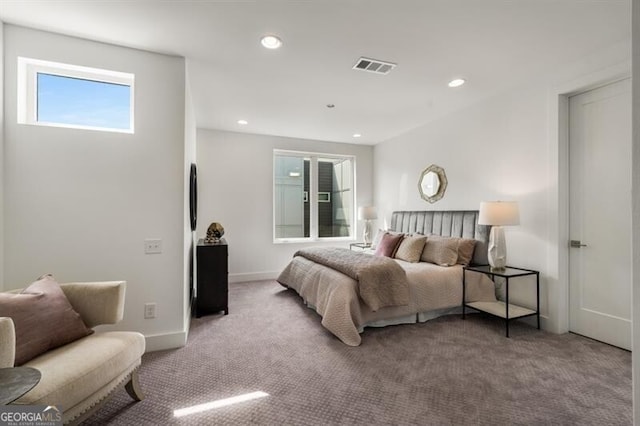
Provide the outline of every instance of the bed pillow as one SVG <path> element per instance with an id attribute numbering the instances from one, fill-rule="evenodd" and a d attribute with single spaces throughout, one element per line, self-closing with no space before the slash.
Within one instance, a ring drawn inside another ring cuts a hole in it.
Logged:
<path id="1" fill-rule="evenodd" d="M 439 235 L 428 235 L 424 249 L 421 256 L 421 261 L 432 263 L 441 266 L 451 266 L 456 264 L 458 257 L 458 241 L 454 238 L 438 236 Z"/>
<path id="2" fill-rule="evenodd" d="M 457 264 L 468 266 L 470 262 L 473 257 L 476 243 L 476 240 L 472 239 L 461 238 L 457 238 L 458 242 L 458 249 L 457 247 L 458 255 Z"/>
<path id="3" fill-rule="evenodd" d="M 414 235 L 409 236 L 405 236 L 401 241 L 399 245 L 395 254 L 395 258 L 409 262 L 414 263 L 419 262 L 426 242 L 428 238 L 426 236 Z"/>
<path id="4" fill-rule="evenodd" d="M 385 231 L 382 229 L 378 229 L 376 235 L 371 244 L 371 249 L 376 249 L 376 247 L 377 247 L 386 231 Z"/>
<path id="5" fill-rule="evenodd" d="M 40 278 L 20 293 L 0 293 L 0 316 L 11 317 L 14 323 L 16 339 L 15 365 L 18 366 L 23 364 L 43 353 L 91 334 L 93 330 L 87 328 L 80 316 L 72 307 L 59 285 L 49 274 Z"/>
<path id="6" fill-rule="evenodd" d="M 403 234 L 393 234 L 386 232 L 382 237 L 380 242 L 377 246 L 375 251 L 375 255 L 389 257 L 393 257 L 398 246 L 403 237 Z"/>

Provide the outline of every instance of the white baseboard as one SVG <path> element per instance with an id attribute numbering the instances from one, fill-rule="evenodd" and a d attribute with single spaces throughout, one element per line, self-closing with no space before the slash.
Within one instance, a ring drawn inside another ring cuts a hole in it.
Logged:
<path id="1" fill-rule="evenodd" d="M 185 346 L 187 340 L 188 332 L 186 331 L 145 336 L 146 344 L 146 348 L 145 352 L 151 352 L 163 350 L 179 348 Z"/>
<path id="2" fill-rule="evenodd" d="M 540 324 L 541 330 L 545 330 L 553 333 L 554 332 L 548 324 L 549 320 L 548 316 L 544 315 L 540 315 Z M 530 317 L 526 317 L 518 320 L 525 322 L 530 325 L 534 327 L 536 327 L 537 323 L 535 315 Z"/>
<path id="3" fill-rule="evenodd" d="M 276 279 L 279 275 L 281 271 L 264 271 L 266 272 L 250 273 L 241 273 L 229 274 L 228 278 L 230 283 L 247 282 L 251 281 L 270 280 Z"/>

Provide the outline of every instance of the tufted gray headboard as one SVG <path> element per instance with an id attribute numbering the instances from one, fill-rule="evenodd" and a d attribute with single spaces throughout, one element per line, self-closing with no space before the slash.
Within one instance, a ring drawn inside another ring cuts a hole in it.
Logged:
<path id="1" fill-rule="evenodd" d="M 475 264 L 488 264 L 487 256 L 487 252 L 490 230 L 491 227 L 486 225 L 478 225 L 478 219 L 479 211 L 475 210 L 460 210 L 458 211 L 395 211 L 392 213 L 390 229 L 397 232 L 409 233 L 432 234 L 473 239 L 477 240 L 472 263 Z"/>

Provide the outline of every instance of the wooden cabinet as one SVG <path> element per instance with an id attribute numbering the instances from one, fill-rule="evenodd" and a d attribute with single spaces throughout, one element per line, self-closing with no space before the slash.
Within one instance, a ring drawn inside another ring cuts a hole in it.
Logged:
<path id="1" fill-rule="evenodd" d="M 228 246 L 226 240 L 222 239 L 216 243 L 206 243 L 201 238 L 196 246 L 197 280 L 195 307 L 195 316 L 200 317 L 204 315 L 216 313 L 223 311 L 226 316 L 228 313 Z"/>

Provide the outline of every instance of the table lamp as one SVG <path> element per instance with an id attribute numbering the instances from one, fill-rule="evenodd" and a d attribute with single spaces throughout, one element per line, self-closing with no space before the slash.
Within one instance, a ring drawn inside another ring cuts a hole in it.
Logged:
<path id="1" fill-rule="evenodd" d="M 370 245 L 372 242 L 371 224 L 371 220 L 377 219 L 377 212 L 375 206 L 364 206 L 358 208 L 358 219 L 365 221 L 363 232 L 363 239 L 364 243 Z"/>
<path id="2" fill-rule="evenodd" d="M 503 270 L 506 265 L 506 244 L 503 226 L 519 225 L 519 211 L 517 202 L 501 201 L 492 201 L 490 202 L 481 202 L 478 221 L 478 225 L 492 225 L 491 229 L 488 250 L 488 261 L 492 268 L 496 270 Z"/>

